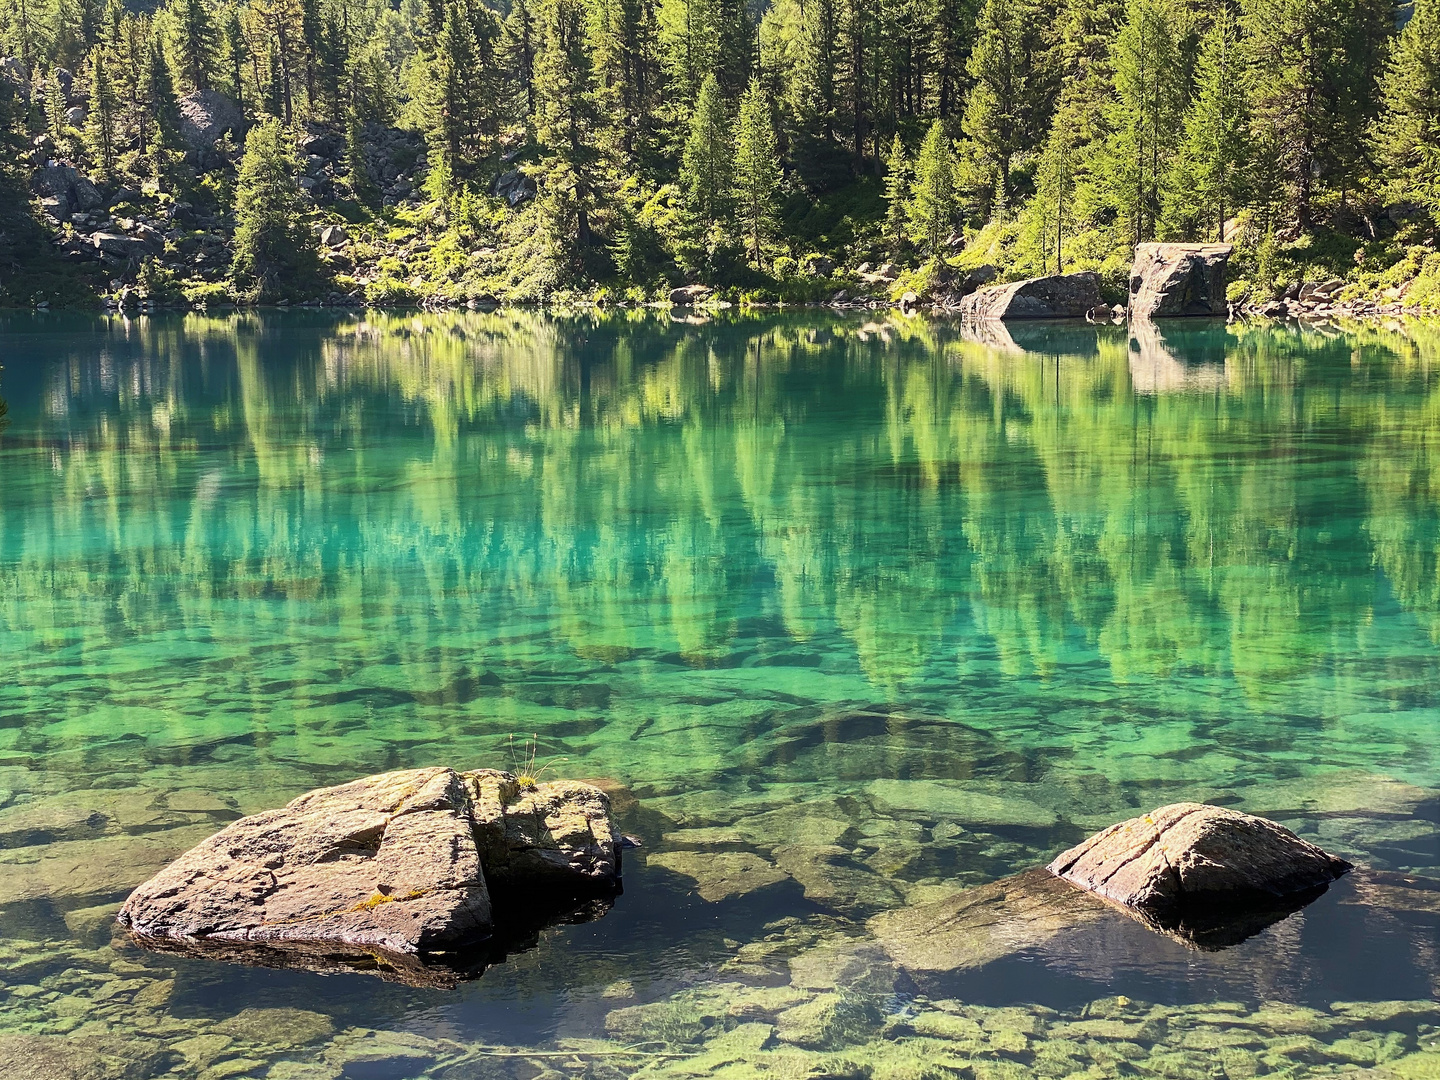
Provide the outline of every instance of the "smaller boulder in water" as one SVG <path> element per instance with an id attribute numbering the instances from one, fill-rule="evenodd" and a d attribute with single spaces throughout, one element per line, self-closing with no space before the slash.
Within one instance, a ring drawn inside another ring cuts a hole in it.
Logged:
<path id="1" fill-rule="evenodd" d="M 1177 803 L 1112 826 L 1060 855 L 1047 867 L 1052 873 L 1087 891 L 1127 907 L 1164 924 L 1204 909 L 1230 908 L 1298 896 L 1322 888 L 1351 869 L 1351 864 L 1331 855 L 1274 822 L 1225 808 L 1195 803 Z"/>

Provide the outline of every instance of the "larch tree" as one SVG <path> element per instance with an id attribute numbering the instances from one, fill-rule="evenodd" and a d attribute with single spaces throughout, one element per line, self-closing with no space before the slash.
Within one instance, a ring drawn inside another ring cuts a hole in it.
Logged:
<path id="1" fill-rule="evenodd" d="M 166 61 L 161 40 L 157 35 L 149 44 L 147 69 L 144 84 L 144 98 L 148 115 L 153 127 L 153 137 L 143 149 L 149 153 L 153 175 L 158 179 L 167 176 L 170 172 L 180 144 L 180 115 L 169 64 Z"/>
<path id="2" fill-rule="evenodd" d="M 1130 242 L 1137 244 L 1154 236 L 1161 209 L 1164 186 L 1183 130 L 1188 82 L 1183 43 L 1190 30 L 1188 15 L 1176 0 L 1130 0 L 1126 22 L 1112 49 L 1115 92 L 1108 111 L 1111 133 L 1106 160 L 1110 201 Z"/>
<path id="3" fill-rule="evenodd" d="M 174 8 L 175 24 L 175 54 L 179 71 L 191 90 L 210 89 L 215 49 L 215 32 L 213 20 L 205 0 L 179 0 Z"/>
<path id="4" fill-rule="evenodd" d="M 1216 238 L 1224 242 L 1226 218 L 1240 206 L 1247 193 L 1251 135 L 1244 66 L 1239 53 L 1236 21 L 1222 5 L 1204 39 L 1196 71 L 1196 94 L 1185 120 L 1184 139 L 1170 173 L 1165 194 L 1165 222 L 1177 234 L 1187 238 L 1208 235 L 1213 224 Z"/>
<path id="5" fill-rule="evenodd" d="M 932 257 L 938 258 L 954 225 L 956 206 L 954 183 L 954 161 L 951 143 L 943 122 L 937 119 L 932 124 L 921 146 L 916 159 L 914 188 L 909 210 L 910 235 L 914 243 Z"/>
<path id="6" fill-rule="evenodd" d="M 599 157 L 595 136 L 599 117 L 594 97 L 592 72 L 585 34 L 585 9 L 583 0 L 546 0 L 541 17 L 541 47 L 537 57 L 534 76 L 537 105 L 536 137 L 545 150 L 546 205 L 553 207 L 553 221 L 567 223 L 554 232 L 570 249 L 559 261 L 574 264 L 575 257 L 590 244 L 590 213 L 599 187 L 596 173 Z M 574 236 L 568 236 L 572 221 Z"/>
<path id="7" fill-rule="evenodd" d="M 998 205 L 1003 213 L 1011 199 L 1011 169 L 1017 155 L 1033 147 L 1043 133 L 1047 118 L 1048 86 L 1038 63 L 1042 45 L 1037 15 L 1023 0 L 985 0 L 979 15 L 977 40 L 966 67 L 973 81 L 964 112 L 963 129 L 982 151 L 994 171 Z"/>
<path id="8" fill-rule="evenodd" d="M 117 124 L 118 102 L 103 51 L 98 47 L 92 50 L 90 61 L 90 101 L 85 123 L 85 142 L 98 174 L 103 179 L 108 180 L 114 172 L 117 148 Z"/>
<path id="9" fill-rule="evenodd" d="M 772 122 L 770 104 L 758 79 L 752 79 L 741 99 L 735 131 L 734 190 L 737 217 L 742 231 L 748 241 L 752 260 L 758 265 L 763 265 L 763 244 L 772 235 L 775 225 L 775 204 L 781 178 L 781 172 L 776 135 Z"/>
<path id="10" fill-rule="evenodd" d="M 1315 222 L 1314 197 L 1326 188 L 1343 192 L 1355 183 L 1369 147 L 1365 137 L 1378 111 L 1377 82 L 1387 35 L 1393 28 L 1393 7 L 1388 0 L 1241 0 L 1244 49 L 1252 72 L 1250 100 L 1256 123 L 1269 129 L 1276 154 L 1275 163 L 1284 181 L 1290 219 L 1301 233 L 1311 230 Z"/>

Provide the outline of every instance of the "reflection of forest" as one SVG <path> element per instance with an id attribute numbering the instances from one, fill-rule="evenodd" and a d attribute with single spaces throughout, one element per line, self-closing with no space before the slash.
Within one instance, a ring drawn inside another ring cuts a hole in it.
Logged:
<path id="1" fill-rule="evenodd" d="M 1206 326 L 1128 338 L 1123 328 L 1020 329 L 996 343 L 917 321 L 880 325 L 786 317 L 684 326 L 637 314 L 565 321 L 527 312 L 464 316 L 373 316 L 339 325 L 196 317 L 125 333 L 123 343 L 62 358 L 43 397 L 45 435 L 7 466 L 25 477 L 0 509 L 0 628 L 47 647 L 103 645 L 105 637 L 160 633 L 176 619 L 236 641 L 282 636 L 299 626 L 365 623 L 359 648 L 429 670 L 440 686 L 466 662 L 435 646 L 448 640 L 522 641 L 534 629 L 560 634 L 580 659 L 607 660 L 656 649 L 701 665 L 720 660 L 747 617 L 773 617 L 796 642 L 843 634 L 872 683 L 893 688 L 935 662 L 962 614 L 994 643 L 1006 672 L 1052 671 L 1078 642 L 1099 652 L 1117 681 L 1178 671 L 1232 672 L 1254 696 L 1362 636 L 1377 602 L 1377 568 L 1400 603 L 1439 643 L 1440 332 L 1422 327 L 1350 334 Z"/>

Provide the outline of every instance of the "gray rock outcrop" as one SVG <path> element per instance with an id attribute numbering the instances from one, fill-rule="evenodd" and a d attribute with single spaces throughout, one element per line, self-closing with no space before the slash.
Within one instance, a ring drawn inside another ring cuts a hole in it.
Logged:
<path id="1" fill-rule="evenodd" d="M 1132 318 L 1184 316 L 1214 316 L 1227 314 L 1226 289 L 1226 269 L 1233 246 L 1225 244 L 1143 243 L 1137 245 L 1130 278 L 1129 312 Z"/>
<path id="2" fill-rule="evenodd" d="M 243 114 L 235 101 L 219 91 L 207 89 L 192 92 L 179 99 L 180 126 L 179 134 L 186 147 L 194 151 L 209 149 L 226 132 L 238 133 L 243 126 Z"/>
<path id="3" fill-rule="evenodd" d="M 105 201 L 97 187 L 69 165 L 52 164 L 38 170 L 32 180 L 32 188 L 41 198 L 48 211 L 60 221 L 68 221 L 71 214 L 92 211 L 103 206 Z"/>
<path id="4" fill-rule="evenodd" d="M 1177 803 L 1110 827 L 1057 857 L 1046 869 L 1070 883 L 1162 923 L 1184 917 L 1198 909 L 1231 908 L 1249 903 L 1290 897 L 1321 888 L 1351 869 L 1351 864 L 1331 855 L 1272 821 L 1224 808 L 1195 803 Z"/>
<path id="5" fill-rule="evenodd" d="M 619 858 L 606 795 L 597 788 L 576 782 L 523 783 L 510 773 L 432 768 L 383 774 L 307 793 L 285 807 L 242 818 L 199 844 L 131 893 L 117 918 L 139 941 L 225 947 L 233 960 L 235 945 L 259 945 L 272 950 L 384 953 L 399 958 L 402 969 L 417 955 L 462 950 L 486 939 L 494 928 L 491 888 L 553 901 L 598 894 L 618 883 Z"/>
<path id="6" fill-rule="evenodd" d="M 958 313 L 965 318 L 985 320 L 1004 320 L 1062 318 L 1081 318 L 1101 302 L 1098 273 L 1085 271 L 1069 274 L 1035 278 L 982 288 L 962 298 L 958 306 Z"/>

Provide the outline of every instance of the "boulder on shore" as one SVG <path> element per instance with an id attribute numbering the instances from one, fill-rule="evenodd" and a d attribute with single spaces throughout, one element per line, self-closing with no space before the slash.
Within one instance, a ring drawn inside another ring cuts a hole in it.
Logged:
<path id="1" fill-rule="evenodd" d="M 619 858 L 606 795 L 590 785 L 566 780 L 535 784 L 493 769 L 461 773 L 446 767 L 385 773 L 305 794 L 283 807 L 238 820 L 190 850 L 129 895 L 117 918 L 141 943 L 161 948 L 218 946 L 225 959 L 246 959 L 242 946 L 259 946 L 262 953 L 364 955 L 371 970 L 382 955 L 390 955 L 394 971 L 415 967 L 416 956 L 462 952 L 487 939 L 495 928 L 492 893 L 526 898 L 527 906 L 559 908 L 579 898 L 602 895 L 619 884 Z M 253 962 L 275 965 L 263 956 Z"/>
<path id="2" fill-rule="evenodd" d="M 714 290 L 709 286 L 698 284 L 693 284 L 675 288 L 671 290 L 668 298 L 670 303 L 675 306 L 685 306 L 701 304 L 707 301 L 711 296 Z"/>
<path id="3" fill-rule="evenodd" d="M 180 139 L 191 151 L 209 150 L 225 132 L 239 133 L 243 127 L 244 117 L 239 105 L 225 94 L 212 89 L 203 89 L 184 95 L 178 102 L 180 118 L 179 129 Z"/>
<path id="4" fill-rule="evenodd" d="M 1137 245 L 1130 278 L 1130 314 L 1132 318 L 1227 315 L 1226 269 L 1233 247 L 1227 244 L 1151 243 Z"/>
<path id="5" fill-rule="evenodd" d="M 1093 272 L 1086 271 L 1069 274 L 1041 277 L 981 288 L 963 297 L 958 306 L 959 315 L 969 319 L 1000 320 L 1062 318 L 1083 318 L 1086 313 L 1101 303 L 1099 275 Z"/>
<path id="6" fill-rule="evenodd" d="M 1323 888 L 1352 868 L 1350 863 L 1331 855 L 1270 820 L 1218 807 L 1195 803 L 1177 803 L 1112 826 L 1058 856 L 1047 868 L 1061 879 L 1162 923 L 1183 919 L 1198 912 L 1288 898 Z"/>

